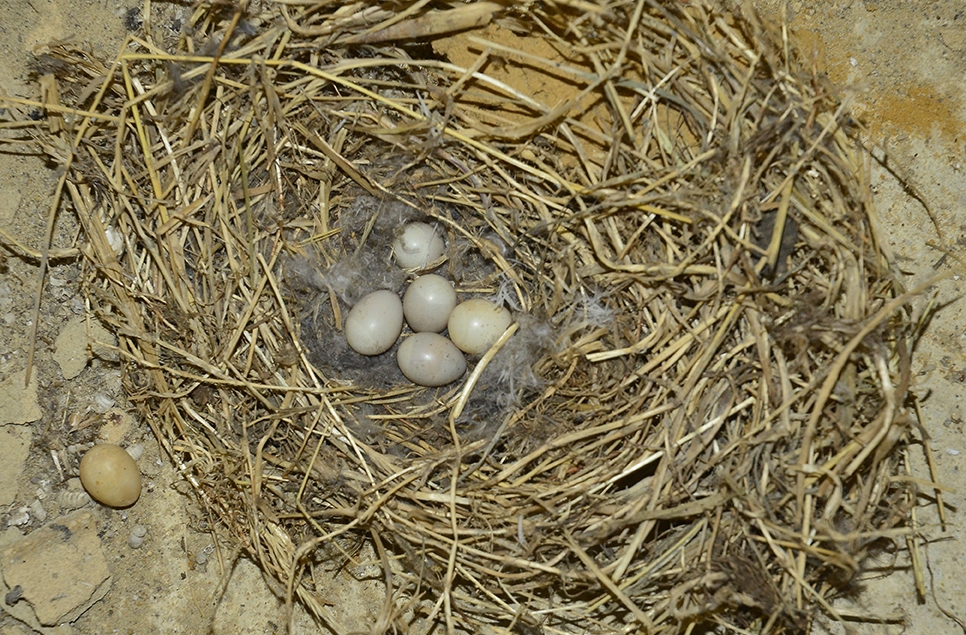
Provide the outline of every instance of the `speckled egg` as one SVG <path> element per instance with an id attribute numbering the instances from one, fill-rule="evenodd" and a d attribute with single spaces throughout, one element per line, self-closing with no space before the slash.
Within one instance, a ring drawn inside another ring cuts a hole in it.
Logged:
<path id="1" fill-rule="evenodd" d="M 97 444 L 86 452 L 81 461 L 79 472 L 81 482 L 92 498 L 105 505 L 119 508 L 131 506 L 138 500 L 141 492 L 141 477 L 136 461 L 120 446 L 109 444 Z"/>
<path id="2" fill-rule="evenodd" d="M 451 283 L 443 277 L 433 274 L 417 277 L 407 289 L 403 298 L 403 310 L 406 321 L 414 332 L 440 332 L 447 327 L 449 316 L 457 303 L 457 295 Z"/>
<path id="3" fill-rule="evenodd" d="M 447 338 L 436 333 L 422 332 L 407 338 L 401 343 L 397 352 L 397 361 L 400 369 L 410 381 L 423 386 L 434 387 L 443 386 L 459 379 L 466 372 L 466 361 L 462 352 Z"/>
<path id="4" fill-rule="evenodd" d="M 363 355 L 377 355 L 389 350 L 394 344 L 401 333 L 403 322 L 403 312 L 402 303 L 396 294 L 387 290 L 380 290 L 364 296 L 350 311 L 345 322 L 345 335 L 350 348 Z"/>
<path id="5" fill-rule="evenodd" d="M 453 343 L 461 350 L 469 354 L 481 354 L 491 347 L 509 326 L 512 320 L 510 312 L 504 308 L 486 300 L 477 298 L 465 301 L 457 305 L 449 316 L 448 325 L 448 334 Z"/>

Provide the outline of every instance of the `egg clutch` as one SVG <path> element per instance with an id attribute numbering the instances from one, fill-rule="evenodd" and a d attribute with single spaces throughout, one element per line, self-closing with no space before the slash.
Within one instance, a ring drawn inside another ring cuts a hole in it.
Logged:
<path id="1" fill-rule="evenodd" d="M 297 335 L 308 362 L 327 380 L 373 395 L 392 395 L 411 386 L 438 387 L 449 385 L 471 371 L 480 371 L 465 399 L 459 422 L 469 431 L 517 410 L 521 401 L 544 387 L 544 369 L 555 353 L 569 345 L 569 336 L 517 282 L 519 274 L 509 269 L 522 262 L 511 239 L 461 208 L 441 205 L 427 215 L 426 204 L 402 197 L 377 197 L 359 190 L 333 202 L 325 223 L 317 228 L 327 234 L 281 260 L 280 276 L 298 326 Z M 409 401 L 411 408 L 421 408 L 434 400 L 433 391 L 415 391 Z M 362 404 L 351 416 L 366 428 L 373 405 Z M 577 307 L 566 323 L 585 319 Z M 512 328 L 512 337 L 499 341 Z"/>
<path id="2" fill-rule="evenodd" d="M 478 355 L 489 349 L 511 324 L 510 311 L 483 298 L 472 298 L 459 303 L 453 284 L 441 275 L 428 273 L 416 277 L 406 290 L 402 299 L 392 291 L 383 289 L 372 292 L 363 297 L 351 308 L 345 321 L 344 332 L 349 347 L 360 355 L 373 356 L 387 352 L 394 346 L 402 333 L 405 322 L 413 333 L 405 338 L 397 349 L 396 360 L 402 374 L 415 384 L 431 387 L 443 386 L 457 380 L 465 373 L 467 366 L 465 354 Z M 428 270 L 443 257 L 445 244 L 437 229 L 424 222 L 413 222 L 405 225 L 393 244 L 393 253 L 396 263 L 402 268 Z"/>

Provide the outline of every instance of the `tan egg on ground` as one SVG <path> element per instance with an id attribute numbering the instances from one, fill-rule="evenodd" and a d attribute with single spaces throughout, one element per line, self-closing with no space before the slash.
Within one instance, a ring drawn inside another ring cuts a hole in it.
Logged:
<path id="1" fill-rule="evenodd" d="M 84 487 L 94 500 L 111 507 L 127 507 L 133 505 L 139 498 L 141 491 L 141 476 L 136 461 L 120 446 L 108 444 L 98 444 L 87 451 L 80 463 L 80 479 Z"/>

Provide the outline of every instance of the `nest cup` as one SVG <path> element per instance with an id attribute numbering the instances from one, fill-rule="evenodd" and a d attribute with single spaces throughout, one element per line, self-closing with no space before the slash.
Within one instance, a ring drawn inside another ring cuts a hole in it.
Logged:
<path id="1" fill-rule="evenodd" d="M 795 632 L 845 589 L 880 536 L 907 525 L 914 494 L 902 456 L 909 434 L 904 416 L 912 326 L 878 230 L 863 171 L 864 157 L 833 89 L 749 11 L 723 12 L 699 2 L 646 2 L 611 6 L 480 3 L 450 6 L 362 3 L 288 3 L 248 9 L 201 5 L 178 40 L 132 38 L 115 65 L 72 47 L 53 48 L 46 58 L 67 109 L 48 109 L 42 145 L 64 169 L 69 204 L 85 227 L 88 297 L 101 319 L 119 335 L 127 394 L 214 518 L 222 539 L 237 544 L 334 633 L 360 628 L 324 601 L 326 574 L 368 558 L 379 565 L 384 602 L 379 625 L 470 632 L 675 632 L 703 624 Z M 462 298 L 485 297 L 513 311 L 512 327 L 454 384 L 434 390 L 413 386 L 395 367 L 393 352 L 366 358 L 347 349 L 342 331 L 347 310 L 370 290 L 401 291 L 417 272 L 395 266 L 390 244 L 403 223 L 416 220 L 438 227 L 448 246 L 433 271 L 453 280 Z M 457 30 L 472 54 L 465 64 L 439 53 Z"/>

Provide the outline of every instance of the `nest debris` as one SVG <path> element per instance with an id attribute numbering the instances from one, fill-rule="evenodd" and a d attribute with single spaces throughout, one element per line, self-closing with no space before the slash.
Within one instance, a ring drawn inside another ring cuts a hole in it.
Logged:
<path id="1" fill-rule="evenodd" d="M 878 227 L 856 131 L 832 88 L 748 10 L 723 11 L 700 2 L 466 4 L 448 8 L 422 3 L 300 2 L 200 5 L 177 41 L 132 36 L 113 63 L 75 46 L 53 46 L 39 62 L 44 120 L 32 123 L 26 101 L 12 135 L 27 130 L 62 170 L 67 205 L 84 225 L 87 295 L 97 316 L 119 336 L 126 393 L 228 539 L 242 548 L 334 633 L 350 631 L 324 602 L 320 577 L 367 552 L 380 564 L 386 602 L 375 630 L 446 627 L 447 632 L 678 632 L 719 625 L 765 632 L 798 632 L 817 614 L 841 619 L 831 604 L 882 540 L 914 540 L 915 479 L 910 479 L 909 353 L 918 328 Z M 459 383 L 436 391 L 407 385 L 388 359 L 355 363 L 340 344 L 343 312 L 369 288 L 399 288 L 409 274 L 394 270 L 385 247 L 396 223 L 426 218 L 444 229 L 450 248 L 442 268 L 465 294 L 492 296 L 514 309 L 515 324 Z M 458 66 L 420 43 L 458 31 L 468 32 L 473 66 Z M 570 91 L 567 99 L 547 104 L 508 80 L 508 66 Z M 550 54 L 514 49 L 511 36 L 524 35 Z M 4 233 L 9 248 L 30 252 Z"/>

